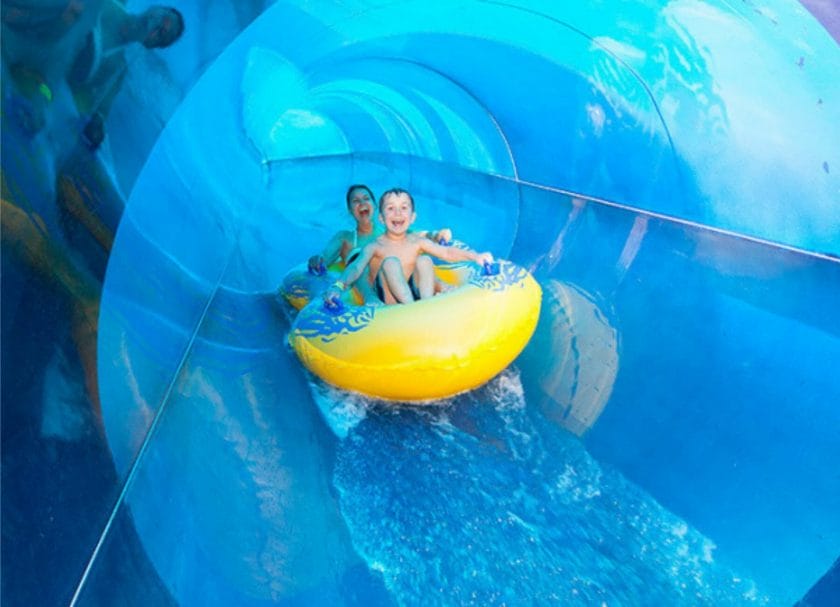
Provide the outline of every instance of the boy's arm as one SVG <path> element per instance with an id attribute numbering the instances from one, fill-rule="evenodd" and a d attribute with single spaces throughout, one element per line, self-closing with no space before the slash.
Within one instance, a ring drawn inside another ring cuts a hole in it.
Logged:
<path id="1" fill-rule="evenodd" d="M 341 293 L 351 286 L 360 278 L 370 262 L 376 250 L 376 243 L 371 243 L 364 247 L 356 259 L 350 265 L 346 267 L 339 279 L 325 292 L 323 297 L 325 301 L 329 301 L 338 299 Z"/>
<path id="2" fill-rule="evenodd" d="M 321 266 L 327 267 L 336 261 L 340 254 L 345 235 L 344 231 L 339 231 L 329 240 L 323 251 L 320 255 L 314 255 L 309 259 L 308 264 L 309 269 L 314 272 L 318 272 Z"/>
<path id="3" fill-rule="evenodd" d="M 492 254 L 488 252 L 480 253 L 467 249 L 463 249 L 455 247 L 448 247 L 440 245 L 427 239 L 420 239 L 419 244 L 422 251 L 448 262 L 468 261 L 472 261 L 480 265 L 493 262 L 493 258 Z"/>
<path id="4" fill-rule="evenodd" d="M 451 243 L 452 239 L 452 231 L 448 228 L 441 228 L 437 230 L 420 230 L 415 233 L 422 238 L 427 238 L 438 244 Z"/>

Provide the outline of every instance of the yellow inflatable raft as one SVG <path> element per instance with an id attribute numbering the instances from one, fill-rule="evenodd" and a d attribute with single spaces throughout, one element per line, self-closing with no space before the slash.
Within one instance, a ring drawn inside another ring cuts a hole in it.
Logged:
<path id="1" fill-rule="evenodd" d="M 457 283 L 457 287 L 436 297 L 404 305 L 383 306 L 345 305 L 341 310 L 331 310 L 317 297 L 299 312 L 293 324 L 290 336 L 291 345 L 306 368 L 325 381 L 340 388 L 388 400 L 408 402 L 428 401 L 448 397 L 482 385 L 506 368 L 519 354 L 531 338 L 539 316 L 541 297 L 541 288 L 526 270 L 508 261 L 499 261 L 490 276 L 473 264 L 463 264 L 456 268 L 444 266 L 438 271 L 444 280 Z"/>

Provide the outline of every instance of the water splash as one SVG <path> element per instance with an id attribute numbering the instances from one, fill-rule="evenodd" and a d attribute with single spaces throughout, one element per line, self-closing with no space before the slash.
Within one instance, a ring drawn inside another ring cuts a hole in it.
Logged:
<path id="1" fill-rule="evenodd" d="M 623 477 L 592 459 L 576 437 L 554 426 L 528 407 L 517 369 L 510 368 L 483 388 L 447 401 L 445 406 L 430 409 L 376 407 L 355 425 L 338 448 L 334 484 L 356 551 L 380 573 L 396 604 L 451 605 L 521 604 L 525 601 L 571 605 L 655 604 L 705 606 L 771 604 L 750 581 L 737 576 L 713 559 L 714 544 Z"/>
<path id="2" fill-rule="evenodd" d="M 367 416 L 367 412 L 373 400 L 362 395 L 335 388 L 318 379 L 313 375 L 309 374 L 310 378 L 310 384 L 314 400 L 327 424 L 334 434 L 340 439 L 346 438 L 349 432 L 359 424 Z"/>

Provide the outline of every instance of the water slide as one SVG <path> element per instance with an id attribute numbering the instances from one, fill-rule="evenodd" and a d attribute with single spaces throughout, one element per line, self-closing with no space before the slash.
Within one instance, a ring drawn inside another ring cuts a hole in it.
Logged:
<path id="1" fill-rule="evenodd" d="M 34 136 L 20 127 L 20 92 L 5 84 L 3 120 L 3 557 L 2 600 L 7 605 L 794 605 L 835 605 L 840 591 L 840 374 L 840 147 L 840 50 L 836 14 L 827 4 L 768 1 L 683 0 L 622 2 L 291 0 L 253 8 L 256 16 L 240 33 L 232 4 L 184 3 L 186 34 L 173 48 L 137 60 L 109 118 L 103 171 L 70 165 L 98 189 L 130 192 L 123 211 L 102 202 L 90 211 L 118 229 L 109 255 L 52 203 L 74 111 L 67 93 L 55 88 L 45 129 Z M 418 227 L 451 227 L 458 238 L 530 269 L 544 290 L 536 336 L 513 365 L 481 389 L 421 408 L 394 405 L 333 389 L 306 373 L 286 344 L 290 314 L 275 291 L 286 270 L 318 250 L 335 230 L 349 226 L 342 195 L 350 183 L 408 188 L 417 202 Z"/>

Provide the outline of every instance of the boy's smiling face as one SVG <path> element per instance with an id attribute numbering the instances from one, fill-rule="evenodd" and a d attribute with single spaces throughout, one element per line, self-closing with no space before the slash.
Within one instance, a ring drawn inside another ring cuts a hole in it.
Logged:
<path id="1" fill-rule="evenodd" d="M 352 191 L 350 198 L 349 205 L 350 213 L 359 224 L 371 221 L 373 210 L 373 202 L 367 190 L 363 188 L 357 188 Z"/>
<path id="2" fill-rule="evenodd" d="M 380 210 L 380 218 L 388 233 L 395 235 L 404 235 L 416 218 L 412 202 L 407 193 L 401 193 L 399 194 L 388 194 L 382 202 Z"/>

